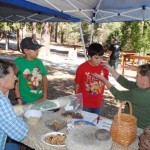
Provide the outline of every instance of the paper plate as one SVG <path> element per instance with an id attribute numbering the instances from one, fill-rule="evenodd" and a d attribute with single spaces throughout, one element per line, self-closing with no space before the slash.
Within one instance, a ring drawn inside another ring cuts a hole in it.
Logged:
<path id="1" fill-rule="evenodd" d="M 83 120 L 75 120 L 74 123 L 76 125 L 83 125 L 81 124 L 86 125 L 97 126 L 95 124 L 89 121 Z"/>
<path id="2" fill-rule="evenodd" d="M 39 111 L 53 110 L 60 108 L 60 105 L 58 101 L 56 100 L 46 100 L 40 103 L 37 103 L 33 104 L 33 106 L 29 109 L 41 110 Z"/>
<path id="3" fill-rule="evenodd" d="M 47 133 L 41 137 L 41 139 L 45 144 L 56 147 L 63 147 L 66 145 L 64 144 L 52 144 L 44 139 L 49 136 L 54 136 L 54 139 L 56 135 L 64 136 L 63 135 L 65 136 L 64 141 L 65 144 L 65 140 L 66 136 L 65 133 L 59 132 L 50 132 L 48 133 Z"/>

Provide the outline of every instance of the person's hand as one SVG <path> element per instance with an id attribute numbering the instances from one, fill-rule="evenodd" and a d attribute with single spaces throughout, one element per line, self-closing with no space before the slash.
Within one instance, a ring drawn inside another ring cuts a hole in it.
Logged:
<path id="1" fill-rule="evenodd" d="M 100 64 L 107 69 L 113 77 L 117 80 L 120 75 L 121 74 L 118 74 L 116 70 L 110 66 L 108 62 L 104 61 Z"/>
<path id="2" fill-rule="evenodd" d="M 23 103 L 20 97 L 17 101 L 18 103 L 18 105 L 22 105 Z"/>
<path id="3" fill-rule="evenodd" d="M 92 73 L 92 74 L 94 77 L 103 81 L 105 80 L 105 77 L 103 75 L 95 73 Z"/>
<path id="4" fill-rule="evenodd" d="M 112 85 L 103 75 L 95 73 L 91 74 L 96 78 L 100 79 L 106 86 L 109 90 L 112 86 Z"/>
<path id="5" fill-rule="evenodd" d="M 109 65 L 108 61 L 104 61 L 100 64 L 108 70 L 109 70 L 113 68 Z"/>

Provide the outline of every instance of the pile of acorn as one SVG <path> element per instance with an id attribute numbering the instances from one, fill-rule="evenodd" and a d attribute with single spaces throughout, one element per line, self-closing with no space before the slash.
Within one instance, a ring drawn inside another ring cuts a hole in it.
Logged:
<path id="1" fill-rule="evenodd" d="M 139 145 L 138 143 L 139 147 L 139 150 L 150 150 L 150 125 L 144 129 L 143 132 L 139 137 Z"/>

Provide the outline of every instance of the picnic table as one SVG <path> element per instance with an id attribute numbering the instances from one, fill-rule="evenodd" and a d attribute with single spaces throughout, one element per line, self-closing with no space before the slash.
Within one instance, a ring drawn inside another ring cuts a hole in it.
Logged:
<path id="1" fill-rule="evenodd" d="M 58 112 L 48 111 L 43 112 L 43 115 L 39 123 L 34 125 L 30 125 L 29 123 L 29 131 L 28 136 L 21 142 L 29 147 L 38 150 L 58 150 L 56 149 L 62 150 L 66 150 L 66 147 L 56 147 L 48 145 L 45 144 L 41 139 L 42 135 L 53 131 L 51 130 L 46 126 L 45 121 L 50 119 L 53 118 L 61 118 L 65 117 L 61 115 L 62 110 L 61 112 L 62 107 L 66 104 L 66 100 L 62 99 L 64 98 L 62 97 L 55 100 L 59 101 L 61 107 Z M 126 148 L 122 146 L 117 144 L 118 143 L 113 142 L 112 150 L 138 150 L 138 144 L 139 140 L 138 139 L 138 134 L 139 136 L 142 132 L 142 129 L 138 128 L 137 131 L 137 137 L 135 141 L 127 148 Z M 97 115 L 95 114 L 90 113 L 86 112 L 83 111 L 84 116 L 84 120 L 85 119 L 92 122 L 96 119 Z M 104 117 L 102 117 L 102 121 L 101 119 L 98 124 L 95 125 L 99 128 L 101 128 L 103 127 L 103 123 L 104 121 L 108 123 L 108 127 L 107 125 L 108 131 L 111 124 L 112 120 Z M 58 132 L 68 133 L 67 128 L 63 128 L 63 129 Z M 94 147 L 93 148 L 94 150 Z"/>
<path id="2" fill-rule="evenodd" d="M 135 61 L 137 58 L 139 62 L 139 60 L 144 60 L 149 62 L 150 60 L 150 56 L 143 56 L 137 55 L 134 53 L 123 53 L 122 56 L 122 75 L 124 75 L 124 70 L 126 63 L 127 59 L 132 59 L 132 63 L 131 67 L 133 68 L 135 63 Z"/>

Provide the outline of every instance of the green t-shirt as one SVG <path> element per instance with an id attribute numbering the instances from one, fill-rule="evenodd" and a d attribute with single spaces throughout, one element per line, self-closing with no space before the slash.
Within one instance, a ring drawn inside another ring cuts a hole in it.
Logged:
<path id="1" fill-rule="evenodd" d="M 20 95 L 22 98 L 23 102 L 25 102 L 30 103 L 35 101 L 39 99 L 43 94 L 43 83 L 42 78 L 47 75 L 47 70 L 40 59 L 36 58 L 33 60 L 28 60 L 23 57 L 19 58 L 18 58 L 14 61 L 19 70 L 18 71 L 17 76 L 19 80 L 19 83 Z"/>

